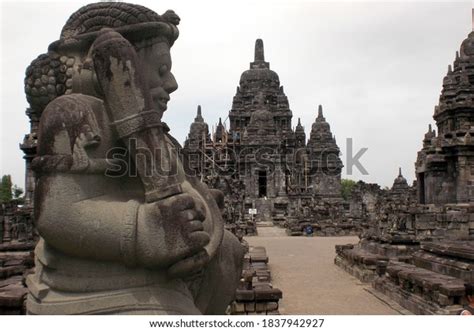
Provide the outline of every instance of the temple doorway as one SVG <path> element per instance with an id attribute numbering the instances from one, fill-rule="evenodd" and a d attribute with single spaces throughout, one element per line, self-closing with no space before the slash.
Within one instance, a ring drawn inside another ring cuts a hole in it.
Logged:
<path id="1" fill-rule="evenodd" d="M 259 197 L 266 197 L 267 195 L 267 172 L 264 170 L 259 170 L 258 175 L 258 187 Z"/>
<path id="2" fill-rule="evenodd" d="M 419 190 L 419 203 L 424 204 L 425 204 L 425 182 L 424 173 L 420 173 L 418 177 L 419 179 L 419 186 L 418 184 Z"/>

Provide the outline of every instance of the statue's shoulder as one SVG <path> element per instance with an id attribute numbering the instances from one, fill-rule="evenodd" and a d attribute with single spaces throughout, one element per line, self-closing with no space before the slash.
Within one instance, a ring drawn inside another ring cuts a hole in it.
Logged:
<path id="1" fill-rule="evenodd" d="M 51 124 L 50 122 L 58 118 L 67 121 L 76 120 L 85 114 L 91 112 L 95 113 L 98 111 L 105 112 L 103 100 L 96 97 L 82 94 L 69 94 L 67 95 L 63 95 L 51 101 L 44 110 L 41 116 L 40 122 Z"/>
<path id="2" fill-rule="evenodd" d="M 38 131 L 37 159 L 36 157 L 32 165 L 38 170 L 47 171 L 58 170 L 62 171 L 69 170 L 73 165 L 74 158 L 73 155 L 77 150 L 78 146 L 86 147 L 100 144 L 101 138 L 107 130 L 108 126 L 104 104 L 102 100 L 95 97 L 81 94 L 71 94 L 61 96 L 51 101 L 46 107 L 41 115 Z"/>
<path id="3" fill-rule="evenodd" d="M 181 144 L 171 135 L 172 134 L 166 133 L 166 136 L 170 142 L 174 147 L 175 149 L 179 150 L 183 149 L 182 148 Z"/>

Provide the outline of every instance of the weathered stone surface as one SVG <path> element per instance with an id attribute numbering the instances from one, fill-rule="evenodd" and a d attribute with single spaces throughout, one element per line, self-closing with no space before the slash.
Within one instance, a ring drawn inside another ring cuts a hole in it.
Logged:
<path id="1" fill-rule="evenodd" d="M 469 260 L 474 260 L 474 241 L 444 241 L 442 242 L 425 242 L 421 243 L 421 248 L 425 251 L 440 255 L 451 257 L 464 259 Z"/>
<path id="2" fill-rule="evenodd" d="M 13 284 L 0 288 L 0 306 L 3 309 L 21 309 L 23 306 L 23 302 L 28 291 L 25 287 L 20 284 Z"/>
<path id="3" fill-rule="evenodd" d="M 464 296 L 464 281 L 459 279 L 425 269 L 409 264 L 391 261 L 386 270 L 387 277 L 383 276 L 375 280 L 374 284 L 375 288 L 380 290 L 390 297 L 397 298 L 399 303 L 408 309 L 413 309 L 416 303 L 426 302 L 415 309 L 415 313 L 425 314 L 438 313 L 443 314 L 457 312 L 462 308 L 461 304 Z M 404 296 L 405 300 L 398 300 Z"/>
<path id="4" fill-rule="evenodd" d="M 461 279 L 468 283 L 474 282 L 474 260 L 469 261 L 456 259 L 457 258 L 450 258 L 445 256 L 441 256 L 427 252 L 423 250 L 413 253 L 413 264 L 418 267 L 433 271 Z"/>
<path id="5" fill-rule="evenodd" d="M 255 294 L 255 298 L 257 302 L 260 301 L 277 301 L 282 298 L 282 294 L 281 290 L 273 288 L 260 288 Z"/>
<path id="6" fill-rule="evenodd" d="M 237 289 L 236 292 L 236 301 L 242 302 L 245 301 L 254 301 L 255 297 L 254 293 L 255 294 L 253 289 L 249 290 L 245 289 Z"/>

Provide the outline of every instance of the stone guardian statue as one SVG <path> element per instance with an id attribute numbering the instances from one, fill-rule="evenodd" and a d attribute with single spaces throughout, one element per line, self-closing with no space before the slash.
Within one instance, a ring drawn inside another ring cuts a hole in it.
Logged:
<path id="1" fill-rule="evenodd" d="M 223 314 L 231 301 L 240 278 L 244 249 L 235 237 L 224 230 L 221 214 L 224 199 L 220 191 L 210 189 L 186 171 L 187 158 L 179 153 L 180 145 L 169 133 L 169 127 L 161 120 L 171 93 L 178 88 L 171 70 L 170 48 L 178 37 L 179 18 L 172 10 L 160 15 L 142 6 L 119 2 L 102 2 L 84 6 L 71 16 L 62 30 L 60 39 L 50 45 L 47 53 L 39 56 L 26 70 L 25 91 L 31 107 L 40 116 L 37 153 L 32 165 L 36 175 L 35 222 L 41 238 L 36 248 L 36 271 L 27 280 L 29 291 L 27 307 L 28 314 Z"/>

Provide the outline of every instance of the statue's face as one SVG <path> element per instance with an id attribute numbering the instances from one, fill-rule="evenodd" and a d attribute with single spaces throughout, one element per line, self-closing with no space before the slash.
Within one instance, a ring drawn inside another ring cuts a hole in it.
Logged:
<path id="1" fill-rule="evenodd" d="M 177 89 L 178 85 L 171 71 L 171 63 L 170 48 L 168 44 L 164 42 L 154 43 L 152 46 L 142 48 L 137 51 L 138 58 L 143 65 L 144 70 L 143 71 L 144 79 L 147 80 L 152 100 L 152 108 L 160 112 L 164 112 L 167 108 L 167 103 L 170 99 L 170 94 Z"/>

